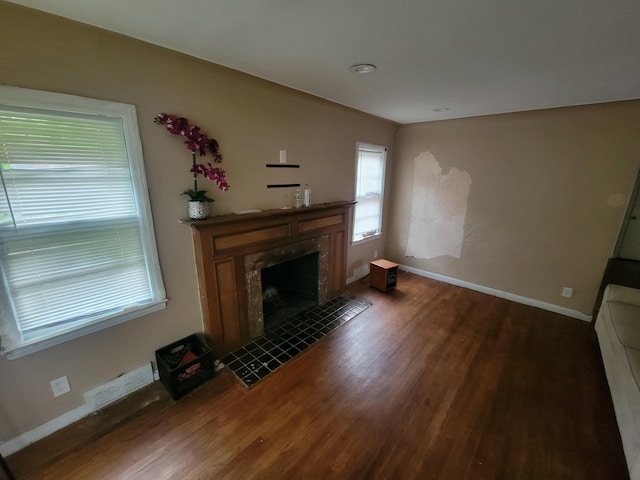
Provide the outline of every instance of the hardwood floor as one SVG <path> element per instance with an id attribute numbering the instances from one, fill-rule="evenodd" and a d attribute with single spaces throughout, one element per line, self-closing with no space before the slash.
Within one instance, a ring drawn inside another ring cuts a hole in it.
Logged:
<path id="1" fill-rule="evenodd" d="M 397 289 L 383 294 L 362 283 L 352 285 L 351 292 L 374 303 L 367 310 L 321 340 L 251 389 L 243 388 L 228 370 L 189 396 L 174 403 L 158 383 L 19 452 L 8 459 L 18 479 L 443 479 L 541 479 L 550 480 L 625 479 L 629 477 L 594 331 L 588 323 L 401 272 Z"/>

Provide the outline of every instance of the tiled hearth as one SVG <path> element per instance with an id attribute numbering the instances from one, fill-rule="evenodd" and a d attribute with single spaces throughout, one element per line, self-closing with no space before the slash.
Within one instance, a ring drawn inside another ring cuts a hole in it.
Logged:
<path id="1" fill-rule="evenodd" d="M 257 338 L 250 343 L 226 356 L 223 361 L 247 387 L 253 385 L 324 336 L 350 320 L 370 306 L 368 301 L 354 298 L 348 295 L 344 295 L 318 306 L 314 307 L 272 327 L 266 327 L 264 336 Z"/>

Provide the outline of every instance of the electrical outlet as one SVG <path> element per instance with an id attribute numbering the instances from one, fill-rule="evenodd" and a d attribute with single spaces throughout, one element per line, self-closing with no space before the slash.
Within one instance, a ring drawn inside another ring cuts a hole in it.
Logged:
<path id="1" fill-rule="evenodd" d="M 71 388 L 67 376 L 63 376 L 50 382 L 54 397 L 57 397 L 71 391 Z"/>
<path id="2" fill-rule="evenodd" d="M 378 255 L 378 250 L 374 250 L 373 254 L 373 258 L 374 260 L 377 259 Z"/>
<path id="3" fill-rule="evenodd" d="M 564 287 L 562 291 L 562 296 L 566 298 L 571 298 L 573 295 L 573 289 L 569 287 Z"/>

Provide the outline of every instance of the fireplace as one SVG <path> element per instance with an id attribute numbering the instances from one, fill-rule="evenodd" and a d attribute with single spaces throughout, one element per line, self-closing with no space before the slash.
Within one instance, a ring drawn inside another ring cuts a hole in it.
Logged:
<path id="1" fill-rule="evenodd" d="M 234 350 L 264 334 L 265 314 L 263 305 L 262 270 L 282 263 L 315 254 L 315 260 L 304 260 L 317 265 L 317 297 L 315 301 L 320 304 L 325 303 L 344 291 L 346 284 L 346 270 L 349 223 L 354 201 L 342 201 L 295 209 L 276 209 L 243 215 L 223 215 L 200 221 L 184 221 L 192 229 L 204 328 L 207 336 L 219 356 Z"/>
<path id="2" fill-rule="evenodd" d="M 264 268 L 261 271 L 263 321 L 265 330 L 272 329 L 293 316 L 318 304 L 318 251 Z"/>
<path id="3" fill-rule="evenodd" d="M 248 314 L 250 334 L 251 338 L 262 336 L 266 328 L 271 327 L 310 307 L 327 300 L 329 239 L 327 235 L 318 237 L 288 245 L 259 252 L 245 257 L 245 273 L 248 296 Z"/>

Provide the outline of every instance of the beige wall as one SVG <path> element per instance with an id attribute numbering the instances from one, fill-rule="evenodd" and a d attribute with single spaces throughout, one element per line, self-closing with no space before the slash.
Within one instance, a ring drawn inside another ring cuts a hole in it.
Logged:
<path id="1" fill-rule="evenodd" d="M 628 198 L 632 190 L 640 162 L 640 101 L 625 102 L 499 115 L 401 126 L 396 139 L 392 203 L 386 248 L 387 256 L 401 264 L 585 313 L 591 313 L 606 262 L 612 251 Z M 446 175 L 452 167 L 468 172 L 471 178 L 460 259 L 450 256 L 422 259 L 405 256 L 410 224 L 414 159 L 423 152 L 431 152 Z M 571 300 L 560 296 L 563 286 L 575 288 Z"/>
<path id="2" fill-rule="evenodd" d="M 232 189 L 224 194 L 210 187 L 219 213 L 248 208 L 270 208 L 280 206 L 282 191 L 265 189 L 267 183 L 295 181 L 311 183 L 313 203 L 353 198 L 355 141 L 389 146 L 386 193 L 392 204 L 386 210 L 383 238 L 350 248 L 347 275 L 370 260 L 374 249 L 388 258 L 413 267 L 587 313 L 591 311 L 603 269 L 614 243 L 625 205 L 611 205 L 611 195 L 619 194 L 624 202 L 630 194 L 640 162 L 640 101 L 520 113 L 401 126 L 388 122 L 218 66 L 106 32 L 0 2 L 0 83 L 130 103 L 137 107 L 160 258 L 169 303 L 166 310 L 14 361 L 0 358 L 0 441 L 6 441 L 83 404 L 81 393 L 153 359 L 153 350 L 175 339 L 202 329 L 190 232 L 177 220 L 184 216 L 185 199 L 177 194 L 190 185 L 188 153 L 179 141 L 151 122 L 156 112 L 183 114 L 220 142 Z M 411 211 L 414 158 L 427 150 L 435 156 L 446 174 L 452 167 L 468 172 L 471 178 L 460 258 L 443 256 L 428 260 L 404 257 Z M 287 149 L 289 161 L 303 166 L 299 171 L 266 171 L 264 163 L 277 161 L 279 149 Z M 73 392 L 54 399 L 48 381 L 68 374 Z M 559 296 L 563 285 L 576 289 L 572 300 Z"/>
<path id="3" fill-rule="evenodd" d="M 214 210 L 220 214 L 247 208 L 279 208 L 283 190 L 267 190 L 265 184 L 292 181 L 312 184 L 312 204 L 354 198 L 354 166 L 356 141 L 390 146 L 390 165 L 397 125 L 219 66 L 76 23 L 0 2 L 0 83 L 134 104 L 137 110 L 160 259 L 169 302 L 166 310 L 20 359 L 0 358 L 0 442 L 9 440 L 83 404 L 82 393 L 153 359 L 154 349 L 202 328 L 190 231 L 177 221 L 185 214 L 186 199 L 178 194 L 190 186 L 190 156 L 178 138 L 170 136 L 152 121 L 157 112 L 176 113 L 186 117 L 220 142 L 231 190 L 225 194 L 208 186 L 215 199 Z M 382 250 L 382 240 L 349 250 L 349 264 L 357 265 L 369 259 L 374 248 Z M 300 163 L 300 171 L 267 171 L 263 164 L 278 161 L 279 149 L 286 149 L 290 163 Z M 66 374 L 72 386 L 72 393 L 54 399 L 48 382 Z"/>

